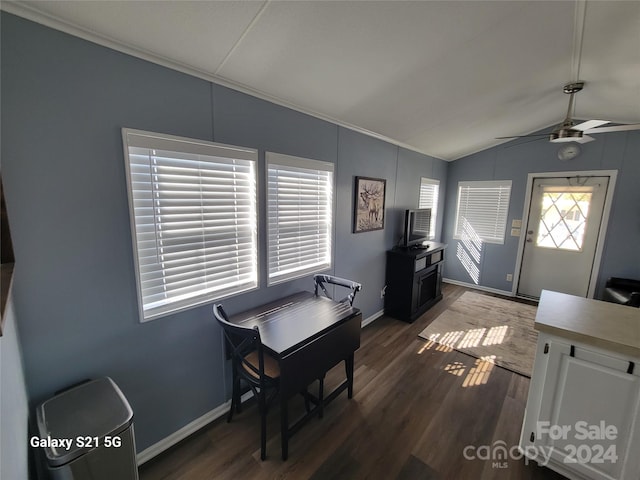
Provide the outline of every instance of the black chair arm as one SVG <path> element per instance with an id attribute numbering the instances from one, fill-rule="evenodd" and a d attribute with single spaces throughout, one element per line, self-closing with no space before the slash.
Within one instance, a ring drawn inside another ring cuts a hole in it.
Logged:
<path id="1" fill-rule="evenodd" d="M 613 287 L 611 288 L 620 288 L 625 290 L 634 291 L 640 291 L 640 280 L 616 277 L 611 277 L 606 281 L 605 288 Z"/>
<path id="2" fill-rule="evenodd" d="M 603 300 L 615 303 L 636 307 L 640 307 L 640 280 L 634 279 L 615 277 L 609 277 L 606 282 L 602 297 Z"/>

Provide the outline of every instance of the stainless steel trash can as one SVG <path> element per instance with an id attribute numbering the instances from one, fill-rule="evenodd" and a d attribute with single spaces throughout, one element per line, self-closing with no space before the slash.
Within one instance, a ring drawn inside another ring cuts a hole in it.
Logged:
<path id="1" fill-rule="evenodd" d="M 109 377 L 87 382 L 65 391 L 40 404 L 36 412 L 40 446 L 43 448 L 49 472 L 53 480 L 137 480 L 138 476 L 136 463 L 133 427 L 133 413 L 129 404 L 117 385 Z"/>

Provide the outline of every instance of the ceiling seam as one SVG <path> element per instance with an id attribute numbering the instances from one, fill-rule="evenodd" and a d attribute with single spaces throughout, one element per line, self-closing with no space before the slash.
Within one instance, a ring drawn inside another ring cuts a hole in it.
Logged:
<path id="1" fill-rule="evenodd" d="M 575 82 L 579 81 L 580 73 L 582 51 L 583 43 L 587 4 L 586 0 L 577 0 L 575 5 L 574 26 L 573 48 L 572 52 L 571 81 Z"/>
<path id="2" fill-rule="evenodd" d="M 268 6 L 271 2 L 271 0 L 267 0 L 256 14 L 240 36 L 222 60 L 219 65 L 215 70 L 214 75 L 218 75 L 220 71 L 225 65 L 230 58 L 245 38 L 253 28 L 261 17 Z"/>

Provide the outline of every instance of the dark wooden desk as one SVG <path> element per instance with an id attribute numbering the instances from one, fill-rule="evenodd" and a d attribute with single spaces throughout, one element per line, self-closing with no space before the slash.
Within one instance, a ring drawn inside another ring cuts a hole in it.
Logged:
<path id="1" fill-rule="evenodd" d="M 353 393 L 354 352 L 359 348 L 362 316 L 357 308 L 306 292 L 301 292 L 279 300 L 233 316 L 231 322 L 245 326 L 259 326 L 261 338 L 264 346 L 273 357 L 278 360 L 280 368 L 280 395 L 281 417 L 282 457 L 285 461 L 288 454 L 288 440 L 307 420 L 322 410 L 325 405 L 347 388 L 349 399 Z M 316 406 L 290 428 L 288 416 L 288 399 L 304 390 L 315 380 L 323 376 L 330 369 L 344 359 L 346 367 L 346 380 L 325 398 L 319 399 Z"/>

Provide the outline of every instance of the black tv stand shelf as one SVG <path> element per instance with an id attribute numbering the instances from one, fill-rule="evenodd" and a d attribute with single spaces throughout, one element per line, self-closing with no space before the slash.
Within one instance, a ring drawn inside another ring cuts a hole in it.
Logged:
<path id="1" fill-rule="evenodd" d="M 385 314 L 410 323 L 414 321 L 442 298 L 441 288 L 442 282 L 442 270 L 444 263 L 444 255 L 447 245 L 430 241 L 427 247 L 397 247 L 387 252 L 385 304 Z"/>

